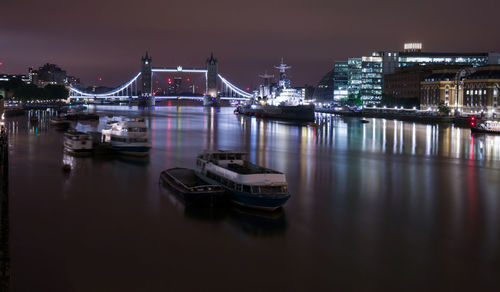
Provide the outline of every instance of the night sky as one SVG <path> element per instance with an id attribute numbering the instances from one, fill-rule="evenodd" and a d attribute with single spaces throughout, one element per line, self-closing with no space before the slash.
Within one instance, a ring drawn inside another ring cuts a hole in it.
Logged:
<path id="1" fill-rule="evenodd" d="M 83 1 L 51 0 L 28 0 L 8 1 L 1 1 L 0 31 L 0 73 L 26 73 L 29 66 L 38 67 L 47 62 L 58 64 L 70 74 L 80 77 L 85 84 L 116 85 L 128 79 L 140 70 L 140 57 L 147 49 L 153 57 L 153 66 L 202 66 L 212 50 L 219 61 L 219 72 L 241 88 L 257 86 L 259 72 L 273 72 L 272 66 L 278 63 L 282 55 L 293 68 L 290 73 L 293 85 L 298 86 L 306 83 L 316 85 L 319 80 L 332 66 L 333 61 L 370 54 L 374 50 L 400 50 L 406 41 L 423 41 L 425 51 L 500 51 L 499 16 L 500 2 L 496 0 L 478 0 L 474 1 L 454 0 L 386 1 L 280 0 L 248 1 L 226 0 L 197 1 L 133 0 L 87 0 Z M 100 84 L 97 80 L 100 76 L 104 79 Z"/>

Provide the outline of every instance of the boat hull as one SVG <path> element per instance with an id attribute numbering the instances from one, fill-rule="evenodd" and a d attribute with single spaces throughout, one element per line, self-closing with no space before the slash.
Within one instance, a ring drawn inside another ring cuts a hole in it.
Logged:
<path id="1" fill-rule="evenodd" d="M 264 118 L 279 119 L 292 120 L 299 121 L 310 122 L 315 120 L 315 113 L 313 105 L 281 106 L 283 105 L 276 106 L 267 105 L 244 105 L 246 106 L 241 106 L 236 109 L 238 113 L 251 116 L 255 116 Z"/>
<path id="2" fill-rule="evenodd" d="M 228 186 L 222 185 L 216 181 L 211 179 L 200 173 L 197 174 L 204 180 L 212 184 L 216 184 L 220 185 L 224 187 L 231 192 L 231 202 L 234 204 L 245 207 L 263 210 L 269 211 L 273 211 L 281 207 L 286 203 L 290 196 L 289 194 L 265 195 L 261 195 L 238 191 L 227 187 Z"/>
<path id="3" fill-rule="evenodd" d="M 245 207 L 264 210 L 272 211 L 277 209 L 283 206 L 291 196 L 289 194 L 269 195 L 257 195 L 238 191 L 232 190 L 233 195 L 231 201 L 235 204 Z"/>
<path id="4" fill-rule="evenodd" d="M 149 155 L 149 152 L 151 148 L 150 146 L 119 146 L 111 144 L 112 148 L 118 153 L 132 156 L 145 156 Z"/>
<path id="5" fill-rule="evenodd" d="M 170 177 L 163 172 L 160 176 L 160 181 L 162 185 L 170 190 L 177 196 L 187 205 L 219 205 L 228 203 L 229 193 L 220 187 L 220 190 L 190 192 L 190 191 L 177 183 Z M 202 179 L 198 177 L 199 181 Z"/>
<path id="6" fill-rule="evenodd" d="M 493 134 L 495 134 L 500 135 L 500 131 L 496 130 L 485 129 L 481 128 L 473 127 L 471 128 L 471 132 L 476 133 Z"/>

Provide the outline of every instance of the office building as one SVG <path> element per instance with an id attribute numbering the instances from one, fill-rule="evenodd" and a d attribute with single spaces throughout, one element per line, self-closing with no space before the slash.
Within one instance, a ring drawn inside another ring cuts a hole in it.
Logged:
<path id="1" fill-rule="evenodd" d="M 313 98 L 317 101 L 323 102 L 326 101 L 330 102 L 333 101 L 333 96 L 334 90 L 333 92 L 334 78 L 334 69 L 332 69 L 332 70 L 325 74 L 318 84 L 315 90 L 314 91 Z"/>
<path id="2" fill-rule="evenodd" d="M 333 98 L 335 101 L 339 101 L 348 97 L 348 86 L 349 70 L 347 61 L 336 61 L 334 62 L 333 85 Z"/>
<path id="3" fill-rule="evenodd" d="M 418 105 L 420 100 L 420 84 L 425 78 L 430 76 L 434 71 L 442 69 L 458 69 L 463 68 L 463 66 L 455 65 L 446 65 L 440 64 L 426 65 L 426 66 L 418 64 L 410 67 L 400 67 L 396 68 L 395 72 L 391 74 L 384 74 L 383 89 L 384 95 L 395 104 L 406 105 Z"/>
<path id="4" fill-rule="evenodd" d="M 381 54 L 375 51 L 371 56 L 365 56 L 361 58 L 361 89 L 360 93 L 364 105 L 378 104 L 382 98 L 383 76 L 383 58 Z"/>
<path id="5" fill-rule="evenodd" d="M 362 59 L 360 58 L 349 58 L 348 61 L 348 95 L 352 95 L 356 96 L 361 93 L 362 76 L 361 71 L 362 73 Z"/>
<path id="6" fill-rule="evenodd" d="M 424 109 L 436 110 L 441 102 L 454 110 L 470 114 L 482 114 L 490 116 L 494 116 L 498 114 L 500 110 L 498 104 L 500 85 L 500 65 L 488 65 L 480 67 L 449 70 L 437 70 L 427 77 L 421 83 L 421 108 Z"/>

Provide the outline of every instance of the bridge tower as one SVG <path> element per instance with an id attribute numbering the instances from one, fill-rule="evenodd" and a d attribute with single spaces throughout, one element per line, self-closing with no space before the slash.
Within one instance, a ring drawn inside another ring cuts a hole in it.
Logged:
<path id="1" fill-rule="evenodd" d="M 142 71 L 141 69 L 142 83 L 142 94 L 146 94 L 151 95 L 152 91 L 152 58 L 148 55 L 147 51 L 145 57 L 141 58 Z"/>
<path id="2" fill-rule="evenodd" d="M 217 96 L 217 90 L 218 68 L 218 61 L 214 57 L 212 52 L 211 55 L 206 61 L 207 72 L 206 83 L 206 91 L 207 91 L 206 95 L 216 99 Z"/>
<path id="3" fill-rule="evenodd" d="M 148 106 L 150 105 L 154 105 L 154 96 L 152 96 L 152 58 L 148 55 L 147 51 L 145 56 L 141 58 L 141 72 L 142 86 L 141 95 L 139 98 L 139 104 Z"/>

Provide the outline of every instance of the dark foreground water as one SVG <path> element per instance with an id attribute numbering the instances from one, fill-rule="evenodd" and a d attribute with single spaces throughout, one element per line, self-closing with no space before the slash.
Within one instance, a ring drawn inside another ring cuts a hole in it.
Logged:
<path id="1" fill-rule="evenodd" d="M 122 157 L 73 158 L 62 153 L 62 133 L 49 127 L 45 111 L 39 126 L 31 125 L 25 117 L 8 120 L 11 147 L 10 158 L 11 270 L 13 291 L 359 291 L 422 291 L 426 290 L 455 291 L 499 291 L 500 281 L 500 136 L 471 135 L 469 130 L 451 126 L 418 124 L 378 119 L 362 124 L 355 118 L 324 118 L 317 128 L 274 121 L 234 116 L 230 107 L 217 110 L 198 107 L 163 107 L 149 113 L 126 107 L 100 107 L 97 112 L 114 111 L 114 115 L 147 115 L 153 146 L 150 158 L 145 160 Z M 164 169 L 176 166 L 194 167 L 196 154 L 204 148 L 246 150 L 252 162 L 286 172 L 291 198 L 282 212 L 268 214 L 239 209 L 186 209 L 173 195 L 158 186 L 159 173 Z M 67 176 L 60 170 L 63 162 L 72 164 L 74 170 Z M 78 128 L 88 130 L 98 127 L 97 123 L 78 124 Z"/>

